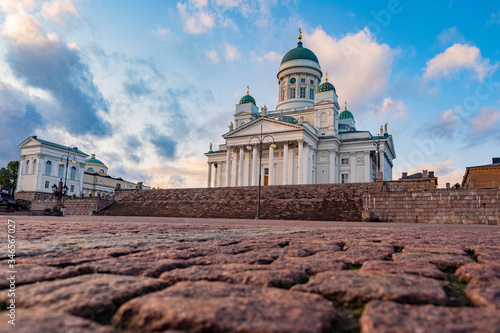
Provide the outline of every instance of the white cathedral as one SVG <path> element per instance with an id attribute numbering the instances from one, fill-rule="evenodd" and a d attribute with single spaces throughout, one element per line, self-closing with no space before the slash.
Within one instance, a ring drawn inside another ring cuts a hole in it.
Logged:
<path id="1" fill-rule="evenodd" d="M 266 105 L 259 110 L 247 87 L 247 94 L 240 99 L 234 114 L 234 126 L 231 121 L 228 132 L 222 135 L 226 143 L 219 146 L 218 151 L 213 151 L 210 143 L 210 151 L 204 154 L 208 157 L 208 187 L 239 186 L 256 186 L 260 176 L 262 185 L 317 184 L 338 183 L 371 182 L 381 177 L 385 180 L 392 180 L 392 167 L 396 154 L 392 137 L 387 132 L 387 125 L 380 129 L 380 135 L 374 136 L 368 131 L 357 131 L 353 114 L 346 107 L 341 112 L 335 87 L 329 82 L 327 75 L 324 83 L 320 84 L 323 73 L 316 55 L 310 50 L 302 46 L 300 33 L 297 46 L 285 54 L 278 71 L 279 99 L 276 110 L 268 111 Z"/>

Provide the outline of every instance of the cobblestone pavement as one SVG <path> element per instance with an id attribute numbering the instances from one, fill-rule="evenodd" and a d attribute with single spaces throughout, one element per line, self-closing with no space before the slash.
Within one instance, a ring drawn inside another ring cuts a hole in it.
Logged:
<path id="1" fill-rule="evenodd" d="M 0 282 L 1 332 L 268 332 L 500 332 L 500 227 L 483 225 L 449 225 L 284 221 L 119 217 L 43 217 L 13 216 L 16 228 L 15 327 L 9 324 L 10 287 L 7 246 L 2 246 L 2 278 Z M 7 216 L 1 216 L 4 237 L 1 244 L 7 244 Z"/>

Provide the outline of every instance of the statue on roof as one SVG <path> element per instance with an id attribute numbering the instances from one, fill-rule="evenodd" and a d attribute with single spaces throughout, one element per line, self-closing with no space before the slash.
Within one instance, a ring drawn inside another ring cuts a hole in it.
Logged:
<path id="1" fill-rule="evenodd" d="M 380 136 L 383 136 L 383 127 L 381 124 L 380 131 Z"/>
<path id="2" fill-rule="evenodd" d="M 303 115 L 299 115 L 298 119 L 297 119 L 299 124 L 302 124 L 304 120 L 304 119 Z"/>
<path id="3" fill-rule="evenodd" d="M 267 110 L 267 106 L 265 105 L 262 107 L 261 108 L 262 116 L 266 116 Z"/>
<path id="4" fill-rule="evenodd" d="M 212 142 L 210 142 L 209 151 L 212 152 L 213 150 Z"/>
<path id="5" fill-rule="evenodd" d="M 385 132 L 383 133 L 387 134 L 388 132 L 388 123 L 385 123 L 384 128 Z"/>
<path id="6" fill-rule="evenodd" d="M 229 127 L 228 125 L 229 131 L 233 131 L 234 127 L 233 126 L 233 122 L 230 122 L 230 123 Z"/>

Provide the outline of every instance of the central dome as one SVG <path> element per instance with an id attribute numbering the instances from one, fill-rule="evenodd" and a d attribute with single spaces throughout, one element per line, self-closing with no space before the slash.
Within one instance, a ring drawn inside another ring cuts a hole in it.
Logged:
<path id="1" fill-rule="evenodd" d="M 299 41 L 296 48 L 292 49 L 286 53 L 281 62 L 281 64 L 282 64 L 289 61 L 301 59 L 314 61 L 315 62 L 319 64 L 319 62 L 317 56 L 310 50 L 302 46 L 302 43 L 299 39 Z"/>

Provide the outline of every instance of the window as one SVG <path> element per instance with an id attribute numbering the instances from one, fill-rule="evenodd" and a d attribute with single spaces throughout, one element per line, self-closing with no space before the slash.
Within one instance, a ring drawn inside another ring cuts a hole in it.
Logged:
<path id="1" fill-rule="evenodd" d="M 327 115 L 324 111 L 320 116 L 320 127 L 328 127 Z"/>
<path id="2" fill-rule="evenodd" d="M 26 161 L 25 172 L 23 173 L 28 174 L 29 174 L 30 165 L 30 161 L 28 161 L 30 160 Z"/>
<path id="3" fill-rule="evenodd" d="M 313 85 L 314 85 L 314 80 L 310 80 L 310 84 Z"/>
<path id="4" fill-rule="evenodd" d="M 283 90 L 281 95 L 281 99 L 282 101 L 285 100 L 285 90 Z"/>
<path id="5" fill-rule="evenodd" d="M 349 164 L 349 158 L 343 158 L 342 161 L 343 166 L 344 165 Z"/>
<path id="6" fill-rule="evenodd" d="M 70 172 L 70 178 L 71 180 L 75 180 L 76 178 L 76 167 L 74 166 L 72 166 Z"/>
<path id="7" fill-rule="evenodd" d="M 100 173 L 105 173 L 104 169 L 100 169 L 99 172 Z"/>
<path id="8" fill-rule="evenodd" d="M 309 96 L 310 94 L 310 99 L 314 99 L 314 89 L 310 88 L 310 93 Z"/>
<path id="9" fill-rule="evenodd" d="M 45 189 L 49 189 L 49 184 L 50 186 L 49 181 L 45 181 L 45 187 L 44 185 Z"/>
<path id="10" fill-rule="evenodd" d="M 296 94 L 295 88 L 291 88 L 290 91 L 290 98 L 295 98 Z"/>
<path id="11" fill-rule="evenodd" d="M 94 172 L 94 169 L 91 167 L 90 167 L 86 170 L 89 172 Z"/>
<path id="12" fill-rule="evenodd" d="M 63 178 L 64 176 L 64 164 L 59 164 L 58 172 L 58 176 L 59 178 Z"/>
<path id="13" fill-rule="evenodd" d="M 71 185 L 70 190 L 70 192 L 74 192 L 74 185 Z"/>
<path id="14" fill-rule="evenodd" d="M 342 174 L 341 177 L 341 182 L 344 183 L 348 183 L 349 181 L 349 175 L 347 174 Z"/>
<path id="15" fill-rule="evenodd" d="M 301 83 L 305 83 L 306 81 L 306 79 L 305 78 L 301 78 Z"/>
<path id="16" fill-rule="evenodd" d="M 51 161 L 47 161 L 45 165 L 45 175 L 51 175 L 51 169 L 52 165 Z"/>
<path id="17" fill-rule="evenodd" d="M 33 175 L 36 171 L 36 167 L 37 159 L 34 159 L 32 169 L 32 170 Z"/>
<path id="18" fill-rule="evenodd" d="M 306 96 L 306 88 L 304 87 L 300 87 L 300 98 L 305 98 Z"/>

